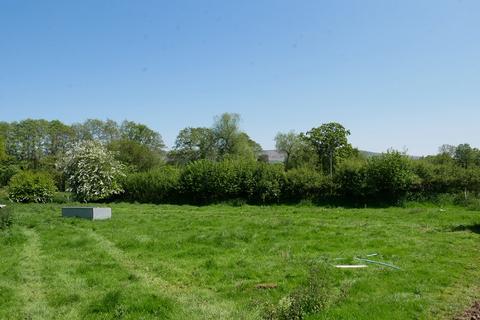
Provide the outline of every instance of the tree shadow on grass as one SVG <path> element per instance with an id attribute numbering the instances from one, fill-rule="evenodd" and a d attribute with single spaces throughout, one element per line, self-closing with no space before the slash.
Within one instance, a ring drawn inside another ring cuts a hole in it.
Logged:
<path id="1" fill-rule="evenodd" d="M 480 234 L 480 223 L 475 223 L 477 224 L 464 225 L 460 225 L 453 227 L 452 227 L 451 231 L 455 232 L 462 231 L 469 231 L 478 234 Z"/>

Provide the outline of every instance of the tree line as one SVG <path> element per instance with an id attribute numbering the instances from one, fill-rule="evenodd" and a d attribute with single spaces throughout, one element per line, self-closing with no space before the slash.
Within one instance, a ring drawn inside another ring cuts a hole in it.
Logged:
<path id="1" fill-rule="evenodd" d="M 45 181 L 46 177 L 36 178 L 24 172 L 39 172 L 51 178 L 56 189 L 74 191 L 81 200 L 112 199 L 151 202 L 178 202 L 201 203 L 235 200 L 257 203 L 288 202 L 306 200 L 327 203 L 349 203 L 353 205 L 372 203 L 397 203 L 405 199 L 430 200 L 446 194 L 464 201 L 475 199 L 480 191 L 480 150 L 467 144 L 440 146 L 438 154 L 415 159 L 393 150 L 371 157 L 365 155 L 349 143 L 350 131 L 338 123 L 325 123 L 301 133 L 290 132 L 278 133 L 275 138 L 276 149 L 285 156 L 283 164 L 269 164 L 259 144 L 240 128 L 239 114 L 225 113 L 216 117 L 210 127 L 187 127 L 180 131 L 171 150 L 167 152 L 160 134 L 143 124 L 125 120 L 121 124 L 111 120 L 89 119 L 83 122 L 68 125 L 56 120 L 50 121 L 29 119 L 12 123 L 0 122 L 0 187 L 9 184 L 14 176 L 23 173 L 15 179 L 17 199 L 25 199 L 20 181 Z M 103 185 L 103 192 L 96 189 L 96 185 Z M 80 181 L 81 177 L 89 177 L 90 181 Z M 88 172 L 98 172 L 97 178 Z"/>

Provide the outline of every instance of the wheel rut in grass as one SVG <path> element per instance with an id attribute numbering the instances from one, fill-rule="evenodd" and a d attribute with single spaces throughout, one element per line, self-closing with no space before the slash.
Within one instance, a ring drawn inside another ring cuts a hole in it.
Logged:
<path id="1" fill-rule="evenodd" d="M 22 319 L 34 320 L 39 319 L 53 319 L 53 313 L 46 301 L 44 290 L 44 284 L 41 278 L 41 268 L 40 245 L 40 241 L 38 233 L 32 229 L 24 229 L 23 232 L 27 239 L 20 257 L 21 283 L 20 290 L 24 304 Z"/>
<path id="2" fill-rule="evenodd" d="M 145 287 L 154 291 L 158 291 L 176 300 L 187 313 L 195 319 L 246 319 L 255 318 L 252 316 L 246 316 L 242 314 L 236 309 L 234 304 L 224 300 L 220 300 L 214 293 L 207 289 L 196 289 L 194 293 L 187 291 L 189 289 L 169 283 L 163 279 L 149 271 L 147 267 L 129 257 L 124 251 L 120 249 L 112 242 L 101 235 L 93 231 L 82 228 L 88 235 L 88 236 L 95 240 L 99 247 L 106 252 L 122 267 L 142 281 Z"/>

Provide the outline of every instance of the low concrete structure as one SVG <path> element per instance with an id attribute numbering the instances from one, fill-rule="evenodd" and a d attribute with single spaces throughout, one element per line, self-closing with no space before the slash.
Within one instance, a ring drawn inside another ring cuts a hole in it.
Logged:
<path id="1" fill-rule="evenodd" d="M 111 208 L 86 207 L 67 207 L 62 209 L 62 217 L 78 217 L 93 220 L 103 220 L 111 218 Z"/>

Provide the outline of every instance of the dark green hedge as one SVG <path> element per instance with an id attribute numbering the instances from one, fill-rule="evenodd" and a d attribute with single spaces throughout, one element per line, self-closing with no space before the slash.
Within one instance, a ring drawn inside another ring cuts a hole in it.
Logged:
<path id="1" fill-rule="evenodd" d="M 309 167 L 298 168 L 285 171 L 283 165 L 241 160 L 225 160 L 219 163 L 207 160 L 199 160 L 180 168 L 167 166 L 144 173 L 130 174 L 123 182 L 125 193 L 121 196 L 121 200 L 155 203 L 175 203 L 204 204 L 231 201 L 247 202 L 254 204 L 289 203 L 307 200 L 317 203 L 330 203 L 360 206 L 368 204 L 396 204 L 410 197 L 415 200 L 432 198 L 445 193 L 477 195 L 480 191 L 480 170 L 437 165 L 421 161 L 414 161 L 397 152 L 391 152 L 365 160 L 348 160 L 339 164 L 333 177 L 326 176 L 319 171 Z"/>

